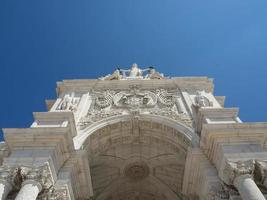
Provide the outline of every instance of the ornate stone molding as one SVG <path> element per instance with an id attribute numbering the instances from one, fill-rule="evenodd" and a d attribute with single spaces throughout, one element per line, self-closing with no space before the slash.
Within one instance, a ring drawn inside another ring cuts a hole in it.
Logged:
<path id="1" fill-rule="evenodd" d="M 207 195 L 207 199 L 210 200 L 223 200 L 227 199 L 228 200 L 230 196 L 230 192 L 228 187 L 227 189 L 226 187 L 222 182 L 219 187 L 217 186 L 212 186 L 210 189 L 209 193 Z"/>
<path id="2" fill-rule="evenodd" d="M 67 186 L 58 187 L 52 186 L 51 187 L 45 190 L 38 196 L 37 200 L 68 200 L 70 199 L 68 190 Z"/>
<path id="3" fill-rule="evenodd" d="M 133 111 L 142 114 L 147 114 L 164 116 L 183 123 L 190 127 L 192 126 L 192 119 L 186 111 L 186 110 L 181 111 L 181 101 L 178 100 L 180 94 L 176 91 L 169 91 L 165 89 L 147 90 L 142 90 L 139 86 L 133 85 L 127 90 L 122 90 L 118 91 L 114 90 L 96 91 L 92 91 L 93 100 L 91 106 L 88 111 L 86 115 L 80 119 L 78 123 L 79 129 L 83 129 L 93 123 L 112 116 L 123 115 L 131 115 Z"/>
<path id="4" fill-rule="evenodd" d="M 255 161 L 253 160 L 248 160 L 244 161 L 238 160 L 240 161 L 232 162 L 234 161 L 229 161 L 226 163 L 226 167 L 224 171 L 223 179 L 226 184 L 229 185 L 234 185 L 235 182 L 234 182 L 237 177 L 244 175 L 249 176 L 252 178 L 253 178 L 254 171 L 255 167 Z"/>
<path id="5" fill-rule="evenodd" d="M 27 166 L 21 166 L 23 165 L 17 166 L 1 166 L 0 169 L 0 181 L 7 181 L 12 185 L 15 190 L 19 190 L 21 187 L 23 182 L 27 180 L 32 180 L 36 181 L 41 184 L 43 188 L 47 188 L 51 187 L 54 183 L 51 172 L 50 171 L 49 166 L 50 165 L 46 164 L 44 165 L 39 167 Z"/>
<path id="6" fill-rule="evenodd" d="M 259 160 L 255 160 L 255 181 L 259 184 L 264 186 L 267 187 L 267 161 Z"/>
<path id="7" fill-rule="evenodd" d="M 9 182 L 11 184 L 13 181 L 13 174 L 12 172 L 14 171 L 15 167 L 5 166 L 0 166 L 0 182 L 5 183 L 5 182 Z"/>

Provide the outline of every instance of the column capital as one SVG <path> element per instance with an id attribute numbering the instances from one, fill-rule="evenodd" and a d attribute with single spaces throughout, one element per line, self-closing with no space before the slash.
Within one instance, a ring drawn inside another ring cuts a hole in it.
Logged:
<path id="1" fill-rule="evenodd" d="M 13 180 L 13 172 L 15 168 L 16 167 L 6 166 L 0 166 L 0 183 L 2 183 L 6 184 L 8 182 L 10 184 L 12 184 Z"/>
<path id="2" fill-rule="evenodd" d="M 262 185 L 267 186 L 267 160 L 255 160 L 255 180 L 257 183 Z"/>
<path id="3" fill-rule="evenodd" d="M 36 181 L 42 185 L 42 188 L 49 188 L 52 184 L 53 186 L 54 182 L 50 168 L 48 163 L 43 164 L 45 165 L 39 166 L 25 166 L 21 165 L 13 166 L 0 166 L 0 183 L 5 183 L 7 182 L 11 184 L 15 189 L 19 190 L 22 186 L 23 182 L 30 180 Z"/>
<path id="4" fill-rule="evenodd" d="M 251 159 L 251 160 L 242 161 L 244 160 L 235 161 L 227 161 L 226 164 L 225 168 L 223 172 L 223 176 L 222 178 L 224 182 L 228 185 L 234 185 L 234 182 L 236 178 L 244 175 L 251 177 L 249 178 L 253 178 L 253 177 L 255 166 L 255 161 Z"/>
<path id="5" fill-rule="evenodd" d="M 22 183 L 24 183 L 26 181 L 34 181 L 40 183 L 43 188 L 48 188 L 54 184 L 54 182 L 50 168 L 48 163 L 45 163 L 44 165 L 36 167 L 22 166 L 17 167 L 16 170 L 19 175 L 20 173 L 20 175 L 22 179 Z"/>

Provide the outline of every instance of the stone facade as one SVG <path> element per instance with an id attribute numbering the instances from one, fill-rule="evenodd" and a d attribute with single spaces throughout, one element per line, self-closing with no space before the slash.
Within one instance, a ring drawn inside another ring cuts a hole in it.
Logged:
<path id="1" fill-rule="evenodd" d="M 34 113 L 34 121 L 30 128 L 16 129 L 3 129 L 5 141 L 0 144 L 0 199 L 32 200 L 36 199 L 71 200 L 174 200 L 186 199 L 214 200 L 229 199 L 235 200 L 242 199 L 264 199 L 267 194 L 267 154 L 266 150 L 267 132 L 267 123 L 244 123 L 238 118 L 238 108 L 224 108 L 224 97 L 213 95 L 213 81 L 206 77 L 179 77 L 169 78 L 158 72 L 152 66 L 141 70 L 135 63 L 130 69 L 117 69 L 111 74 L 96 80 L 65 80 L 57 83 L 57 100 L 46 100 L 48 112 L 40 112 Z"/>

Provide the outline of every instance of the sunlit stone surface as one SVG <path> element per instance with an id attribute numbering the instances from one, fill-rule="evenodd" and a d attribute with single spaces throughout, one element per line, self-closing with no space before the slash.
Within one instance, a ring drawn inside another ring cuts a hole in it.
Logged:
<path id="1" fill-rule="evenodd" d="M 133 64 L 130 68 L 124 67 L 117 69 L 112 73 L 98 79 L 82 80 L 65 80 L 57 83 L 57 100 L 46 100 L 48 112 L 33 112 L 34 120 L 30 128 L 18 129 L 4 129 L 5 142 L 0 143 L 0 156 L 1 160 L 0 175 L 0 199 L 30 200 L 41 199 L 76 200 L 164 200 L 199 199 L 203 200 L 238 199 L 265 199 L 267 192 L 267 154 L 266 150 L 267 132 L 267 123 L 243 123 L 238 116 L 238 108 L 224 108 L 224 96 L 213 96 L 213 80 L 206 77 L 166 77 L 152 66 L 140 68 L 137 64 Z"/>

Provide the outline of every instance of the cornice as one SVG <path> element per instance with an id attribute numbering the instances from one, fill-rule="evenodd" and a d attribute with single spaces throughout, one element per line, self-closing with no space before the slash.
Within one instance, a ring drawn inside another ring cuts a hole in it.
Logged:
<path id="1" fill-rule="evenodd" d="M 22 148 L 26 146 L 29 147 L 36 147 L 37 145 L 41 146 L 50 147 L 60 143 L 64 146 L 65 152 L 70 152 L 74 150 L 74 147 L 70 129 L 69 127 L 32 127 L 30 128 L 4 128 L 3 131 L 5 140 L 11 149 L 16 148 Z"/>
<path id="2" fill-rule="evenodd" d="M 96 79 L 64 80 L 57 83 L 57 94 L 59 95 L 62 93 L 70 91 L 83 92 L 87 92 L 91 90 L 120 89 L 127 89 L 133 85 L 140 85 L 143 89 L 164 88 L 179 88 L 183 90 L 204 90 L 207 92 L 213 92 L 214 85 L 213 84 L 213 80 L 206 77 L 177 77 L 173 78 L 160 80 L 100 80 Z"/>
<path id="3" fill-rule="evenodd" d="M 74 115 L 73 112 L 67 111 L 62 111 L 58 112 L 33 112 L 33 117 L 34 115 L 35 120 L 40 121 L 46 121 L 50 122 L 55 121 L 62 121 L 66 120 L 68 121 L 70 125 L 71 133 L 72 137 L 76 136 L 77 135 L 77 131 L 75 123 Z"/>
<path id="4" fill-rule="evenodd" d="M 247 123 L 240 123 L 222 124 L 203 124 L 203 128 L 202 131 L 205 132 L 214 132 L 212 131 L 221 132 L 236 132 L 237 130 L 242 131 L 248 131 L 254 130 L 255 133 L 255 130 L 260 130 L 265 132 L 266 134 L 267 132 L 267 122 L 249 122 Z"/>

